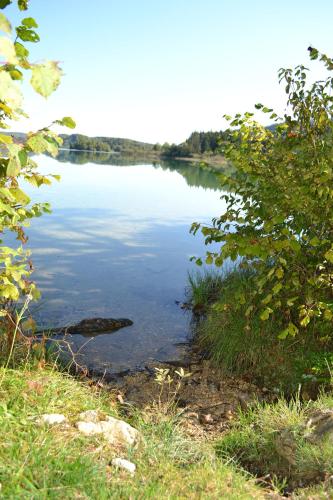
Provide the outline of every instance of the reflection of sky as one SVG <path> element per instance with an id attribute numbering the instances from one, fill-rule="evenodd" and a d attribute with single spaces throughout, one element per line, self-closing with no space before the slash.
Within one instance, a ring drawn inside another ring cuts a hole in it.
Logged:
<path id="1" fill-rule="evenodd" d="M 62 179 L 60 183 L 54 182 L 52 187 L 42 187 L 38 191 L 34 190 L 34 199 L 51 201 L 53 208 L 71 208 L 76 207 L 109 209 L 134 221 L 157 220 L 162 223 L 176 223 L 191 222 L 197 218 L 204 219 L 209 219 L 221 212 L 222 203 L 218 192 L 196 187 L 189 188 L 184 178 L 175 171 L 167 171 L 147 165 L 123 167 L 116 167 L 108 165 L 87 164 L 83 165 L 67 164 L 60 163 L 48 158 L 44 158 L 40 161 L 42 173 L 55 173 L 60 174 Z"/>
<path id="2" fill-rule="evenodd" d="M 80 165 L 61 164 L 46 158 L 43 172 L 61 173 L 62 181 L 38 190 L 28 187 L 33 200 L 52 202 L 53 213 L 34 220 L 28 232 L 36 269 L 35 278 L 42 291 L 42 300 L 36 310 L 36 318 L 46 326 L 67 325 L 89 317 L 128 317 L 134 321 L 134 325 L 109 335 L 96 336 L 84 349 L 88 362 L 114 370 L 137 365 L 149 359 L 165 359 L 175 355 L 175 343 L 187 340 L 189 318 L 175 305 L 175 300 L 183 300 L 188 270 L 196 267 L 188 261 L 191 255 L 203 254 L 205 250 L 201 237 L 189 235 L 189 224 L 195 220 L 206 221 L 220 213 L 222 205 L 218 192 L 188 186 L 184 178 L 175 171 L 156 169 L 152 166 L 118 167 L 92 164 Z M 76 336 L 75 342 L 78 347 L 88 339 Z"/>

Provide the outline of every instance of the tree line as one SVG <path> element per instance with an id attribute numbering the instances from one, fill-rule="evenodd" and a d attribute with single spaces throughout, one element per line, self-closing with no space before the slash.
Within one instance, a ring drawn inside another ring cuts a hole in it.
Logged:
<path id="1" fill-rule="evenodd" d="M 166 143 L 159 147 L 161 156 L 174 158 L 177 157 L 190 157 L 194 155 L 211 154 L 217 154 L 219 151 L 222 145 L 227 139 L 227 133 L 223 131 L 216 131 L 200 132 L 194 131 L 182 144 L 170 144 Z M 158 147 L 156 144 L 154 148 Z"/>

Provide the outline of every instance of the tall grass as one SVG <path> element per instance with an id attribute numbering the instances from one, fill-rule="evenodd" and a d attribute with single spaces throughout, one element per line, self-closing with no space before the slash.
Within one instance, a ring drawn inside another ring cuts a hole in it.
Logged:
<path id="1" fill-rule="evenodd" d="M 307 329 L 306 336 L 301 334 L 297 337 L 279 340 L 278 335 L 284 327 L 284 318 L 273 315 L 266 321 L 262 321 L 256 307 L 248 317 L 246 313 L 250 302 L 250 296 L 254 284 L 252 272 L 236 269 L 228 274 L 205 273 L 191 276 L 189 282 L 189 296 L 193 304 L 200 302 L 205 313 L 196 327 L 195 337 L 198 344 L 213 362 L 230 372 L 248 377 L 263 384 L 284 390 L 293 391 L 298 389 L 299 384 L 306 384 L 310 391 L 314 390 L 321 378 L 320 373 L 312 370 L 316 365 L 326 367 L 325 374 L 329 376 L 324 356 L 329 356 L 331 345 L 326 343 L 321 344 L 317 339 L 322 335 L 317 330 L 315 323 Z"/>
<path id="2" fill-rule="evenodd" d="M 217 452 L 224 460 L 231 459 L 252 473 L 260 477 L 277 478 L 279 484 L 293 489 L 298 487 L 320 482 L 333 474 L 333 449 L 329 432 L 321 441 L 308 439 L 312 429 L 307 426 L 308 417 L 321 409 L 333 408 L 333 395 L 321 395 L 317 402 L 302 403 L 297 395 L 289 401 L 281 399 L 275 404 L 259 404 L 246 413 L 241 413 L 229 432 L 224 435 L 217 445 Z M 329 494 L 333 494 L 331 485 Z"/>

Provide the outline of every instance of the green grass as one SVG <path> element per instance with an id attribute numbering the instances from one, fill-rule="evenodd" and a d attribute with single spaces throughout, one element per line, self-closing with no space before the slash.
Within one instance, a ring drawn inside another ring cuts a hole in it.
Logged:
<path id="1" fill-rule="evenodd" d="M 275 404 L 259 404 L 249 412 L 240 414 L 230 431 L 222 438 L 217 446 L 218 454 L 224 459 L 232 460 L 252 473 L 260 477 L 268 475 L 275 480 L 276 484 L 294 489 L 302 485 L 321 484 L 308 487 L 319 493 L 324 493 L 328 489 L 333 496 L 333 485 L 323 483 L 324 479 L 333 475 L 333 450 L 332 443 L 328 437 L 314 444 L 307 439 L 306 434 L 310 431 L 305 427 L 311 412 L 320 409 L 333 409 L 333 395 L 321 395 L 316 402 L 301 404 L 298 398 L 288 401 L 281 399 Z M 299 494 L 303 498 L 311 498 L 305 496 L 304 490 L 299 490 L 295 497 Z"/>
<path id="2" fill-rule="evenodd" d="M 193 307 L 200 306 L 207 306 L 212 303 L 218 300 L 220 296 L 224 281 L 224 277 L 221 273 L 217 272 L 213 272 L 203 271 L 205 272 L 189 273 L 188 276 L 188 282 L 189 284 L 188 293 Z"/>
<path id="3" fill-rule="evenodd" d="M 143 438 L 139 448 L 117 451 L 99 437 L 85 437 L 78 434 L 74 427 L 64 430 L 57 427 L 51 428 L 35 425 L 34 418 L 44 413 L 64 413 L 73 423 L 81 411 L 88 409 L 99 409 L 109 414 L 121 416 L 112 393 L 89 386 L 63 373 L 47 369 L 33 370 L 0 370 L 0 422 L 2 437 L 0 451 L 0 497 L 8 499 L 71 499 L 75 498 L 92 499 L 140 499 L 146 498 L 179 499 L 217 498 L 236 499 L 264 498 L 264 493 L 249 476 L 239 472 L 232 465 L 221 462 L 216 455 L 212 445 L 196 442 L 186 437 L 174 415 L 169 416 L 158 412 L 142 412 L 132 409 L 126 419 L 142 433 Z M 126 457 L 137 465 L 137 473 L 133 478 L 123 471 L 117 471 L 109 465 L 114 456 Z"/>
<path id="4" fill-rule="evenodd" d="M 315 322 L 309 326 L 305 335 L 300 334 L 296 338 L 278 339 L 278 335 L 285 326 L 283 318 L 273 315 L 268 321 L 262 321 L 259 316 L 259 309 L 253 311 L 247 318 L 246 311 L 250 303 L 250 295 L 254 285 L 251 272 L 235 270 L 225 276 L 207 273 L 191 276 L 189 280 L 189 291 L 190 299 L 193 304 L 202 303 L 201 309 L 206 312 L 196 329 L 196 341 L 212 361 L 229 372 L 243 376 L 268 387 L 290 392 L 296 392 L 300 384 L 304 387 L 304 391 L 312 395 L 316 392 L 319 384 L 329 380 L 330 376 L 326 360 L 331 358 L 331 344 L 320 343 L 317 337 L 325 337 L 325 333 L 319 334 Z"/>

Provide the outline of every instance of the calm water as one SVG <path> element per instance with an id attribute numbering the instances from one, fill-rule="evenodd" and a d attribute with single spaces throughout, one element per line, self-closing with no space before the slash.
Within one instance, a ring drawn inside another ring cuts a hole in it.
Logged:
<path id="1" fill-rule="evenodd" d="M 88 366 L 109 372 L 115 372 L 144 365 L 148 361 L 173 359 L 180 355 L 178 344 L 188 340 L 190 316 L 182 311 L 174 301 L 183 301 L 188 271 L 195 270 L 195 265 L 188 262 L 191 255 L 203 255 L 205 248 L 201 237 L 188 234 L 190 225 L 194 221 L 207 222 L 222 211 L 223 206 L 215 174 L 187 164 L 176 163 L 121 165 L 82 163 L 77 155 L 77 163 L 61 162 L 47 158 L 40 160 L 41 172 L 61 174 L 62 182 L 38 189 L 27 188 L 34 200 L 52 202 L 53 214 L 34 220 L 28 231 L 36 271 L 34 276 L 42 292 L 42 300 L 34 309 L 34 315 L 43 326 L 65 326 L 92 317 L 125 317 L 133 320 L 134 325 L 110 334 L 104 334 L 90 339 L 76 335 L 72 337 L 74 350 L 79 350 Z"/>

